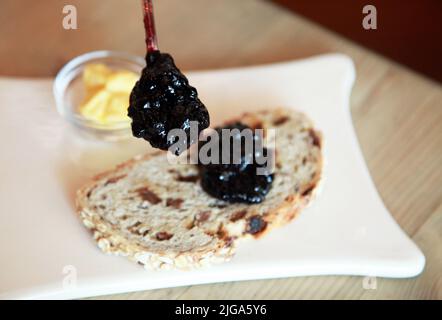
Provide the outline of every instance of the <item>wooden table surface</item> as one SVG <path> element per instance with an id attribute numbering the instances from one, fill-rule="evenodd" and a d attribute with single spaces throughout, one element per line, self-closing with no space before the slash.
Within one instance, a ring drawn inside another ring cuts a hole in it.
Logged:
<path id="1" fill-rule="evenodd" d="M 220 68 L 260 64 L 306 57 L 327 52 L 341 52 L 350 56 L 356 64 L 357 78 L 351 100 L 353 120 L 366 161 L 379 192 L 387 207 L 404 230 L 422 249 L 428 262 L 423 273 L 415 278 L 398 280 L 378 278 L 376 290 L 364 290 L 361 277 L 339 276 L 309 277 L 225 283 L 174 288 L 114 295 L 98 298 L 127 299 L 224 299 L 312 299 L 333 298 L 356 299 L 382 299 L 395 298 L 442 299 L 442 91 L 440 85 L 358 46 L 298 16 L 264 1 L 252 0 L 162 0 L 155 2 L 157 26 L 161 50 L 173 53 L 178 65 L 185 70 Z M 143 54 L 144 42 L 139 1 L 103 0 L 72 0 L 68 3 L 77 6 L 78 30 L 66 30 L 62 28 L 62 2 L 55 0 L 30 1 L 24 0 L 1 0 L 0 12 L 0 75 L 39 76 L 53 75 L 69 59 L 83 52 L 99 49 L 117 50 Z"/>

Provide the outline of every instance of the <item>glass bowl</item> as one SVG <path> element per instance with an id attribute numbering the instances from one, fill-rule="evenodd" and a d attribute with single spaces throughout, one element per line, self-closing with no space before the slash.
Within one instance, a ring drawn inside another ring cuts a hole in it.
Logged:
<path id="1" fill-rule="evenodd" d="M 113 141 L 131 137 L 130 121 L 113 122 L 112 124 L 101 124 L 85 118 L 79 113 L 79 107 L 86 94 L 84 85 L 82 81 L 82 74 L 86 65 L 93 63 L 101 63 L 114 70 L 126 70 L 141 74 L 141 70 L 145 66 L 145 62 L 143 58 L 126 53 L 109 51 L 94 51 L 79 56 L 71 60 L 60 70 L 55 79 L 53 90 L 57 109 L 61 116 L 71 123 L 83 133 L 96 138 Z"/>

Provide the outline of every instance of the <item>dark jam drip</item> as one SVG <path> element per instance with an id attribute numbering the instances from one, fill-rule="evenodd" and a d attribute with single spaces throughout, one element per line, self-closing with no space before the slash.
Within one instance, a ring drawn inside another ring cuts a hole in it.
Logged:
<path id="1" fill-rule="evenodd" d="M 220 128 L 215 129 L 219 137 L 219 160 L 222 160 L 222 153 L 229 152 L 229 156 L 233 159 L 232 154 L 237 151 L 240 157 L 240 163 L 232 164 L 213 163 L 207 164 L 199 164 L 201 180 L 201 185 L 204 191 L 210 195 L 219 199 L 230 202 L 255 203 L 259 203 L 263 201 L 270 190 L 274 176 L 270 171 L 265 170 L 265 174 L 257 175 L 257 168 L 267 168 L 267 163 L 257 159 L 263 157 L 267 157 L 268 153 L 267 149 L 261 146 L 262 141 L 259 135 L 253 134 L 253 146 L 252 153 L 247 153 L 245 146 L 245 139 L 238 134 L 230 138 L 230 149 L 222 148 L 221 144 L 227 141 L 221 138 L 221 129 L 236 129 L 241 130 L 250 128 L 240 123 L 235 124 Z M 235 146 L 241 145 L 241 149 L 237 150 L 233 149 L 235 139 L 240 140 Z M 210 141 L 210 136 L 208 141 L 201 143 L 200 148 Z"/>
<path id="2" fill-rule="evenodd" d="M 172 152 L 178 155 L 184 151 L 198 139 L 198 135 L 190 135 L 190 126 L 192 121 L 198 122 L 198 134 L 210 125 L 209 115 L 205 106 L 198 98 L 197 90 L 189 84 L 187 79 L 175 65 L 173 59 L 169 54 L 153 51 L 146 54 L 146 66 L 143 70 L 141 77 L 131 92 L 128 114 L 132 119 L 132 131 L 134 136 L 149 141 L 152 146 L 166 151 L 174 144 Z M 177 146 L 178 136 L 167 137 L 171 129 L 182 129 L 187 137 L 186 141 L 180 140 Z"/>

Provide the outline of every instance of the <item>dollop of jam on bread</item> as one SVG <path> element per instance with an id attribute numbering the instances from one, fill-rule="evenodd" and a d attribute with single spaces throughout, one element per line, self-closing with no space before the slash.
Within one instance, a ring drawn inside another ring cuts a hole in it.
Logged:
<path id="1" fill-rule="evenodd" d="M 269 155 L 267 148 L 262 147 L 262 140 L 261 136 L 252 131 L 252 129 L 241 123 L 237 122 L 227 126 L 215 128 L 215 132 L 208 137 L 207 141 L 200 143 L 200 150 L 213 139 L 218 139 L 218 161 L 206 164 L 199 163 L 200 179 L 203 190 L 212 196 L 222 200 L 234 203 L 238 202 L 254 204 L 262 202 L 269 191 L 273 181 L 274 175 L 268 167 Z M 241 133 L 244 129 L 248 129 L 253 133 L 251 141 L 251 148 L 246 148 L 247 141 Z M 228 129 L 232 134 L 229 136 L 230 142 L 223 138 L 222 129 Z M 262 173 L 258 175 L 258 168 L 264 169 Z M 237 161 L 233 161 L 235 153 L 237 157 Z M 228 143 L 228 148 L 225 147 L 225 143 Z M 233 133 L 233 129 L 238 129 Z M 261 161 L 266 159 L 266 162 Z"/>

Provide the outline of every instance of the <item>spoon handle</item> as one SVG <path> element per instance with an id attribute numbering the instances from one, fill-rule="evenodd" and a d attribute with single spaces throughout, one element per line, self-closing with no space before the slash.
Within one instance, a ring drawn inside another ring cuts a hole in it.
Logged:
<path id="1" fill-rule="evenodd" d="M 147 53 L 148 53 L 155 51 L 159 51 L 158 46 L 156 33 L 154 21 L 153 7 L 152 0 L 142 0 L 143 9 L 144 15 L 144 24 L 145 28 Z"/>

